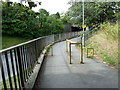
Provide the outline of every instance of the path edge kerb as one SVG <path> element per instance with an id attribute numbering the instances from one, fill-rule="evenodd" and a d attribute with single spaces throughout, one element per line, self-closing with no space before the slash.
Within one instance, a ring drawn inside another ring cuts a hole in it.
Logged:
<path id="1" fill-rule="evenodd" d="M 59 42 L 65 41 L 67 39 L 64 40 L 56 41 L 50 44 L 43 49 L 38 59 L 38 61 L 34 68 L 33 72 L 30 77 L 28 81 L 27 82 L 26 84 L 25 82 L 25 88 L 27 88 L 32 89 L 34 86 L 36 80 L 38 76 L 39 71 L 46 56 L 47 56 L 48 50 L 50 48 L 55 44 Z"/>
<path id="2" fill-rule="evenodd" d="M 50 47 L 56 43 L 57 42 L 54 42 L 50 44 L 44 48 L 38 59 L 38 61 L 33 70 L 33 72 L 30 77 L 28 81 L 27 82 L 26 84 L 25 82 L 25 88 L 31 88 L 31 90 L 34 86 L 34 84 L 36 80 L 40 69 L 44 60 L 44 58 L 45 58 L 48 51 L 47 51 Z"/>

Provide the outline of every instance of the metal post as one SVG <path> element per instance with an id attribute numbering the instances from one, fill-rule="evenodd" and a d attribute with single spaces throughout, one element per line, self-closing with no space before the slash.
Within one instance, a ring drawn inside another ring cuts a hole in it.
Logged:
<path id="1" fill-rule="evenodd" d="M 55 35 L 53 33 L 53 36 L 51 32 L 51 37 L 52 43 L 55 42 Z M 50 46 L 51 56 L 53 56 L 53 49 L 52 45 Z"/>
<path id="2" fill-rule="evenodd" d="M 2 75 L 1 73 L 3 82 L 4 88 L 4 90 L 7 90 L 7 86 L 5 77 L 3 64 L 2 59 L 1 60 L 2 53 L 0 53 L 0 65 L 1 71 Z"/>
<path id="3" fill-rule="evenodd" d="M 13 57 L 12 50 L 10 50 L 10 54 L 12 67 L 13 75 L 14 80 L 15 88 L 17 90 L 17 82 L 15 72 L 15 68 L 13 60 Z"/>
<path id="4" fill-rule="evenodd" d="M 70 64 L 72 64 L 71 61 L 71 43 L 69 43 L 69 47 L 70 57 Z"/>
<path id="5" fill-rule="evenodd" d="M 14 49 L 15 61 L 15 66 L 16 64 L 15 68 L 16 66 L 17 75 L 18 79 L 19 89 L 21 89 L 20 78 L 19 72 L 18 63 L 16 51 L 15 47 Z"/>
<path id="6" fill-rule="evenodd" d="M 68 48 L 67 39 L 66 40 L 66 52 L 68 52 Z"/>
<path id="7" fill-rule="evenodd" d="M 10 67 L 8 60 L 8 54 L 6 50 L 5 54 L 6 64 L 7 68 L 8 76 L 10 87 L 11 90 L 13 90 L 13 83 L 11 78 L 11 74 Z"/>
<path id="8" fill-rule="evenodd" d="M 82 46 L 84 47 L 85 46 L 84 35 L 84 29 L 83 27 L 83 31 L 82 34 L 83 32 L 82 41 Z M 83 26 L 84 24 L 84 0 L 82 0 L 83 4 L 82 3 L 83 9 Z"/>
<path id="9" fill-rule="evenodd" d="M 53 49 L 52 45 L 50 46 L 51 50 L 51 56 L 53 56 Z"/>
<path id="10" fill-rule="evenodd" d="M 39 55 L 38 57 L 37 45 L 37 40 L 33 43 L 35 43 L 35 50 L 36 60 L 38 64 L 38 59 Z"/>
<path id="11" fill-rule="evenodd" d="M 81 59 L 80 63 L 83 64 L 83 48 L 81 43 Z"/>
<path id="12" fill-rule="evenodd" d="M 84 26 L 83 29 L 82 34 L 82 38 L 81 51 L 81 59 L 80 63 L 84 64 L 83 63 L 83 47 L 85 47 L 85 40 L 84 35 L 85 37 L 84 32 Z M 84 22 L 84 0 L 82 0 L 82 5 L 83 9 L 82 7 L 83 11 L 82 9 L 83 13 L 83 21 L 82 25 L 86 24 Z"/>
<path id="13" fill-rule="evenodd" d="M 67 51 L 67 39 L 66 41 L 66 53 Z"/>
<path id="14" fill-rule="evenodd" d="M 23 90 L 24 88 L 24 84 L 23 71 L 21 59 L 20 51 L 19 47 L 17 47 L 17 51 L 18 59 L 19 66 L 20 74 L 21 83 Z"/>

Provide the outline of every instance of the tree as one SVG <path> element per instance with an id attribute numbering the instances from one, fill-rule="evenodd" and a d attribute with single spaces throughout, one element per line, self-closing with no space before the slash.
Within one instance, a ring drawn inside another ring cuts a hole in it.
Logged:
<path id="1" fill-rule="evenodd" d="M 28 2 L 28 4 L 31 10 L 33 8 L 31 7 L 36 7 L 38 5 L 36 3 L 31 0 L 20 0 L 20 2 L 21 6 L 23 1 Z M 41 5 L 41 2 L 38 2 L 39 5 Z"/>
<path id="2" fill-rule="evenodd" d="M 14 3 L 10 4 L 10 5 L 8 8 L 7 2 L 3 2 L 2 5 L 3 6 L 2 11 L 3 12 L 2 15 L 3 15 L 2 18 L 2 31 L 3 35 L 5 34 L 13 36 L 13 35 L 16 36 L 24 37 L 29 38 L 36 38 L 42 36 L 48 35 L 56 33 L 60 33 L 63 32 L 63 23 L 59 14 L 57 12 L 57 15 L 53 16 L 55 15 L 49 15 L 49 12 L 44 9 L 40 9 L 37 13 L 35 12 L 27 6 L 21 5 L 18 4 L 20 3 Z"/>
<path id="3" fill-rule="evenodd" d="M 39 11 L 39 15 L 37 16 L 39 16 L 40 28 L 44 27 L 43 26 L 43 23 L 46 22 L 47 16 L 49 16 L 49 12 L 48 12 L 44 9 L 40 9 Z"/>
<path id="4" fill-rule="evenodd" d="M 32 7 L 36 7 L 38 5 L 33 2 L 28 2 L 30 9 L 32 9 Z"/>
<path id="5" fill-rule="evenodd" d="M 16 36 L 29 37 L 33 38 L 33 32 L 37 31 L 38 30 L 38 26 L 36 25 L 38 22 L 36 18 L 35 19 L 36 15 L 35 12 L 30 9 L 28 8 L 30 7 L 25 6 L 21 6 L 17 3 L 15 3 L 11 5 L 8 7 L 7 6 L 7 2 L 3 2 L 3 6 L 2 13 L 3 11 L 2 16 L 3 14 L 2 21 L 2 25 L 3 23 L 2 28 L 3 28 L 2 30 L 3 34 L 13 35 Z M 34 27 L 31 27 L 32 24 Z"/>
<path id="6" fill-rule="evenodd" d="M 46 23 L 50 23 L 48 25 L 50 26 L 48 26 L 51 31 L 51 35 L 52 34 L 62 33 L 64 28 L 64 27 L 63 23 L 61 19 L 55 19 L 57 18 L 53 15 L 52 15 L 48 17 Z"/>
<path id="7" fill-rule="evenodd" d="M 94 24 L 102 23 L 109 20 L 116 19 L 116 18 L 115 14 L 118 9 L 119 5 L 117 5 L 117 2 L 85 2 L 85 24 L 87 24 L 87 26 L 90 26 Z M 74 24 L 80 26 L 82 25 L 82 2 L 75 2 L 73 1 L 68 3 L 71 4 L 71 7 L 70 7 L 68 12 L 66 13 L 65 18 L 70 18 L 68 19 L 70 20 L 66 21 Z"/>

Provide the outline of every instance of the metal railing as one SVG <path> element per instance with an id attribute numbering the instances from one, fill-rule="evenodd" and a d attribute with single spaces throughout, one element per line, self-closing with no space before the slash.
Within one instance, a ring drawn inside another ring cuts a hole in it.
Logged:
<path id="1" fill-rule="evenodd" d="M 68 53 L 70 61 L 70 64 L 72 64 L 71 60 L 72 58 L 71 52 L 72 53 L 71 51 L 72 47 L 70 46 L 75 45 L 80 45 L 80 55 L 81 59 L 80 57 L 80 63 L 83 64 L 83 53 L 82 42 L 74 42 L 70 40 L 66 39 L 66 52 Z"/>
<path id="2" fill-rule="evenodd" d="M 85 36 L 84 40 L 85 38 L 85 42 L 91 37 L 98 31 L 100 27 L 99 28 L 99 24 L 95 26 L 90 28 L 88 31 L 84 31 L 84 38 Z M 80 33 L 80 37 L 81 39 L 80 40 L 82 41 L 82 30 Z"/>
<path id="3" fill-rule="evenodd" d="M 8 88 L 15 89 L 19 89 L 17 88 L 21 89 L 25 88 L 25 83 L 27 83 L 27 81 L 28 81 L 30 77 L 33 72 L 33 70 L 41 53 L 45 46 L 46 46 L 54 42 L 58 42 L 63 40 L 68 39 L 79 36 L 80 34 L 80 32 L 67 32 L 69 33 L 58 34 L 46 36 L 35 39 L 18 45 L 5 49 L 0 51 L 0 89 L 3 88 L 6 90 Z"/>

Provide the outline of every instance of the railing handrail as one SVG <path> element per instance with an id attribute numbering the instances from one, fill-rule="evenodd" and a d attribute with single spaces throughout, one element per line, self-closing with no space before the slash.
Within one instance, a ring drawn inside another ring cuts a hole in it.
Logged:
<path id="1" fill-rule="evenodd" d="M 22 46 L 26 44 L 28 44 L 37 40 L 47 37 L 52 36 L 50 35 L 46 36 L 44 36 L 36 38 L 37 39 L 30 40 L 26 42 L 21 43 L 10 47 L 0 50 L 0 54 L 1 53 L 5 51 L 12 50 L 10 49 L 16 48 Z M 61 33 L 59 34 L 64 34 L 65 33 Z M 78 32 L 80 31 L 75 31 Z M 72 32 L 67 32 L 70 33 Z M 54 34 L 57 35 L 58 35 L 58 34 Z M 52 35 L 54 35 L 53 33 Z"/>
<path id="2" fill-rule="evenodd" d="M 15 89 L 17 89 L 17 85 L 18 87 L 16 80 L 18 81 L 19 84 L 19 88 L 25 88 L 25 84 L 29 79 L 38 60 L 39 56 L 42 52 L 46 46 L 52 43 L 57 43 L 55 42 L 61 41 L 67 39 L 73 38 L 74 37 L 78 37 L 80 35 L 80 31 L 75 31 L 77 32 L 70 32 L 58 34 L 54 34 L 46 36 L 41 37 L 31 40 L 28 41 L 14 46 L 12 46 L 8 48 L 0 50 L 0 55 L 1 53 L 0 58 L 1 58 L 0 60 L 2 63 L 0 70 L 1 70 L 2 79 L 4 82 L 3 84 L 5 89 L 6 87 L 7 89 L 6 82 L 7 77 L 9 80 L 8 79 L 10 86 L 10 88 L 13 88 L 13 85 L 15 85 Z M 13 76 L 14 84 L 11 77 Z M 16 74 L 18 78 L 18 80 L 16 78 Z M 8 77 L 5 76 L 7 73 Z M 3 64 L 4 61 L 6 65 Z"/>
<path id="3" fill-rule="evenodd" d="M 30 40 L 26 42 L 15 45 L 4 49 L 0 50 L 0 54 L 1 53 L 5 51 L 12 50 L 10 49 L 16 48 L 22 46 L 26 44 L 28 44 L 37 40 L 50 36 L 50 35 L 41 37 L 31 40 Z"/>
<path id="4" fill-rule="evenodd" d="M 32 72 L 33 74 L 33 70 L 38 60 L 39 56 L 42 52 L 46 46 L 52 43 L 55 43 L 63 40 L 72 38 L 80 36 L 80 32 L 81 33 L 83 32 L 77 31 L 75 32 L 69 32 L 58 34 L 54 34 L 46 36 L 41 37 L 31 40 L 28 41 L 11 47 L 4 49 L 0 50 L 0 61 L 2 62 L 6 62 L 6 65 L 2 64 L 0 70 L 1 68 L 2 75 L 1 73 L 2 77 L 3 82 L 4 80 L 3 86 L 4 84 L 4 88 L 8 88 L 6 86 L 6 78 L 4 72 L 6 72 L 9 77 L 7 78 L 9 78 L 10 88 L 14 88 L 12 86 L 12 84 L 18 84 L 15 81 L 16 81 L 16 77 L 15 76 L 17 75 L 18 78 L 19 88 L 25 88 L 24 84 L 28 81 L 31 75 Z M 12 75 L 13 73 L 14 79 L 14 83 L 13 83 L 11 79 Z M 10 64 L 9 62 L 11 62 L 11 66 Z M 15 87 L 16 89 L 18 88 L 16 87 Z M 7 68 L 6 66 L 7 64 Z M 15 72 L 16 70 L 16 73 Z"/>

